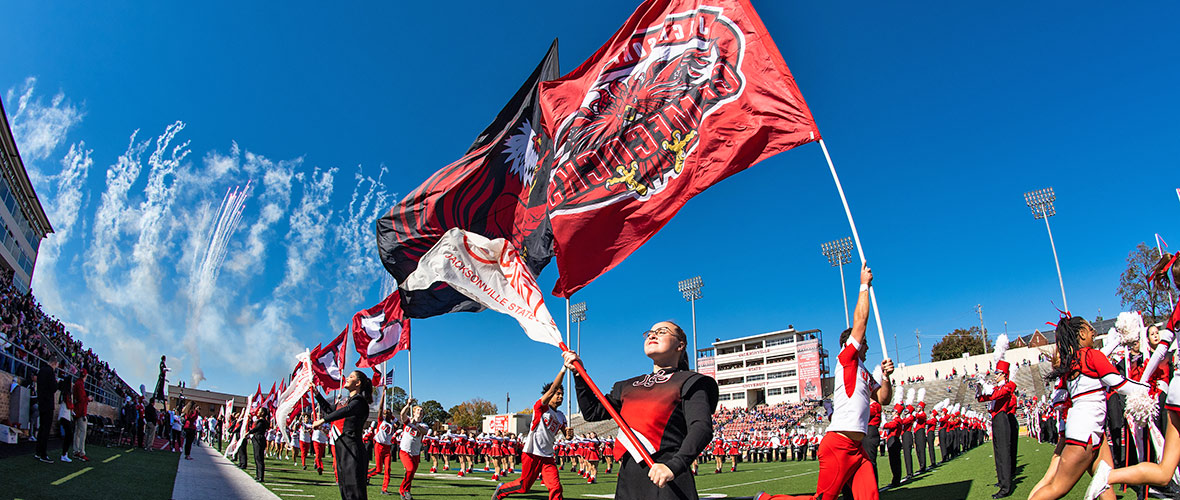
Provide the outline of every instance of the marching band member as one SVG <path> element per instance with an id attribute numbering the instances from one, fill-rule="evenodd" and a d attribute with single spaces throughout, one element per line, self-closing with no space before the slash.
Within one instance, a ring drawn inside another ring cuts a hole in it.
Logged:
<path id="1" fill-rule="evenodd" d="M 1001 498 L 1011 495 L 1013 486 L 1012 480 L 1015 473 L 1019 427 L 1014 413 L 1016 405 L 1015 384 L 1009 380 L 1009 363 L 1003 359 L 1008 345 L 1008 337 L 1002 333 L 996 340 L 994 351 L 996 370 L 995 376 L 997 380 L 995 385 L 985 382 L 977 386 L 977 399 L 981 402 L 987 402 L 991 416 L 993 439 L 993 453 L 998 485 L 1000 489 L 992 498 Z"/>
<path id="2" fill-rule="evenodd" d="M 925 412 L 925 387 L 918 390 L 916 403 L 917 405 L 914 415 L 914 423 L 913 434 L 917 460 L 919 469 L 917 473 L 922 474 L 927 471 L 926 458 L 927 443 L 926 424 L 927 416 Z"/>

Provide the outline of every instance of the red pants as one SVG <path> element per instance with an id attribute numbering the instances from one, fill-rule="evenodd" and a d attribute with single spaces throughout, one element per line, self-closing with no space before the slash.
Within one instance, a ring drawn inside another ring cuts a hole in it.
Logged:
<path id="1" fill-rule="evenodd" d="M 843 435 L 835 432 L 828 432 L 822 439 L 818 449 L 819 473 L 815 495 L 792 496 L 788 495 L 776 495 L 769 497 L 773 500 L 811 500 L 816 497 L 825 500 L 836 500 L 840 495 L 845 485 L 849 483 L 854 500 L 879 500 L 876 478 L 870 462 L 860 442 L 854 441 Z"/>
<path id="2" fill-rule="evenodd" d="M 306 460 L 309 449 L 313 446 L 311 442 L 304 442 L 300 441 L 300 454 L 302 463 L 300 464 L 304 467 L 306 467 Z"/>
<path id="3" fill-rule="evenodd" d="M 323 470 L 323 461 L 322 461 L 326 444 L 318 442 L 313 442 L 314 456 L 314 463 L 316 470 Z"/>
<path id="4" fill-rule="evenodd" d="M 398 492 L 404 495 L 410 492 L 413 478 L 419 465 L 420 455 L 415 455 L 411 456 L 407 452 L 399 450 L 399 454 L 400 460 L 405 470 L 405 473 Z M 383 490 L 387 490 L 389 477 L 387 473 L 383 486 Z"/>
<path id="5" fill-rule="evenodd" d="M 369 477 L 380 474 L 383 472 L 387 471 L 390 460 L 390 446 L 379 443 L 374 443 L 374 457 L 375 465 L 368 473 Z"/>
<path id="6" fill-rule="evenodd" d="M 521 464 L 521 475 L 519 479 L 501 487 L 498 500 L 512 494 L 527 493 L 537 478 L 541 476 L 543 481 L 549 492 L 549 500 L 563 500 L 563 491 L 555 461 L 552 457 L 543 457 L 523 452 Z"/>

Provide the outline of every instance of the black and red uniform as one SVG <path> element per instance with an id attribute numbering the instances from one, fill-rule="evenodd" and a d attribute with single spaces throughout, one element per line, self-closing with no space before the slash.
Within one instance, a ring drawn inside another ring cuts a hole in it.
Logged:
<path id="1" fill-rule="evenodd" d="M 697 492 L 690 466 L 693 460 L 712 440 L 713 433 L 711 417 L 718 403 L 718 387 L 714 379 L 689 370 L 657 371 L 615 383 L 606 398 L 635 432 L 650 442 L 655 451 L 651 454 L 654 461 L 666 465 L 675 476 L 664 488 L 658 488 L 648 477 L 648 468 L 644 463 L 622 459 L 626 451 L 624 446 L 615 446 L 615 460 L 621 463 L 615 496 L 619 500 L 698 499 Z M 586 421 L 590 422 L 610 419 L 609 414 L 581 377 L 575 377 L 577 398 Z"/>

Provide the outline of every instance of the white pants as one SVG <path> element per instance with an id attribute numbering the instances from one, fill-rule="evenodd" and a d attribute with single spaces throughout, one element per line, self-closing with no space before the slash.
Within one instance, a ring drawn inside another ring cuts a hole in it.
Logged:
<path id="1" fill-rule="evenodd" d="M 75 454 L 85 455 L 85 447 L 87 435 L 87 431 L 88 423 L 85 417 L 79 417 L 75 419 L 75 429 L 73 446 L 73 450 Z"/>

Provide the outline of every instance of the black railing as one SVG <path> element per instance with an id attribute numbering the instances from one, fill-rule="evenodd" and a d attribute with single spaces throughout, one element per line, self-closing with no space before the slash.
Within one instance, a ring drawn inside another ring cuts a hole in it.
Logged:
<path id="1" fill-rule="evenodd" d="M 0 350 L 0 369 L 24 380 L 31 380 L 37 374 L 39 365 L 45 361 L 38 356 L 15 344 L 10 344 L 8 348 Z M 122 403 L 115 391 L 109 386 L 97 384 L 94 378 L 88 377 L 84 385 L 91 401 L 101 403 L 118 409 Z M 21 359 L 16 356 L 17 349 L 28 356 L 28 360 Z"/>

